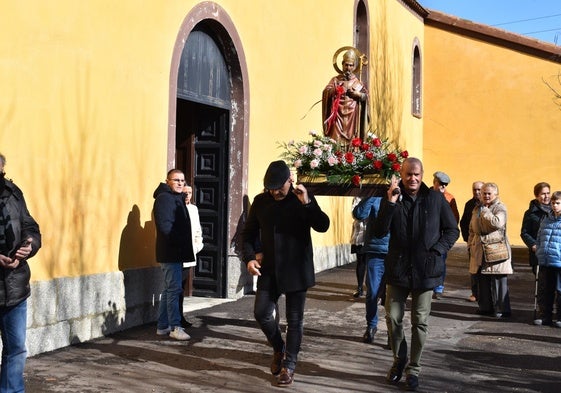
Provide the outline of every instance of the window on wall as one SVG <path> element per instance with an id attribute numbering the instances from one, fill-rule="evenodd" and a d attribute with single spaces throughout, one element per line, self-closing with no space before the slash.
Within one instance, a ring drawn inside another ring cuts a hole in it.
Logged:
<path id="1" fill-rule="evenodd" d="M 357 49 L 368 58 L 369 56 L 369 32 L 367 8 L 364 2 L 361 0 L 356 3 L 355 18 L 355 25 L 354 44 Z M 369 67 L 363 67 L 359 76 L 359 79 L 367 84 L 369 79 Z"/>
<path id="2" fill-rule="evenodd" d="M 421 63 L 420 54 L 419 43 L 416 38 L 413 46 L 413 50 L 412 87 L 412 115 L 416 117 L 420 118 L 422 113 L 422 98 L 421 91 L 422 93 L 421 72 Z"/>

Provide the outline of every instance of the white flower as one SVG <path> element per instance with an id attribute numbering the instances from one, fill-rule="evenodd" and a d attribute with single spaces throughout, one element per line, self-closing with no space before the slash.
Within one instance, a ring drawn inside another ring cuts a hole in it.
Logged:
<path id="1" fill-rule="evenodd" d="M 317 157 L 320 157 L 322 154 L 323 153 L 322 149 L 318 148 L 317 148 L 313 150 L 313 154 Z"/>
<path id="2" fill-rule="evenodd" d="M 310 168 L 313 169 L 317 168 L 319 165 L 319 160 L 317 159 L 313 159 L 315 160 L 310 161 Z"/>
<path id="3" fill-rule="evenodd" d="M 337 164 L 338 162 L 338 158 L 332 155 L 330 155 L 327 160 L 328 164 L 331 166 L 333 166 Z"/>
<path id="4" fill-rule="evenodd" d="M 306 145 L 301 146 L 299 149 L 298 148 L 300 154 L 306 154 L 308 151 L 308 146 Z"/>
<path id="5" fill-rule="evenodd" d="M 316 135 L 317 137 L 318 133 L 316 130 L 311 130 L 309 133 L 310 135 L 315 137 Z"/>
<path id="6" fill-rule="evenodd" d="M 294 160 L 293 166 L 296 168 L 300 168 L 302 165 L 302 161 L 303 160 L 299 159 L 295 161 Z"/>

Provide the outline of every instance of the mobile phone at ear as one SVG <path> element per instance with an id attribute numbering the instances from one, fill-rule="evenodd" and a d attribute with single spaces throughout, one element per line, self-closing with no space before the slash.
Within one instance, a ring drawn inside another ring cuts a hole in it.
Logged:
<path id="1" fill-rule="evenodd" d="M 32 243 L 28 240 L 26 239 L 22 241 L 13 249 L 9 256 L 12 260 L 14 258 L 17 251 L 18 250 L 22 247 L 25 247 L 31 244 Z"/>

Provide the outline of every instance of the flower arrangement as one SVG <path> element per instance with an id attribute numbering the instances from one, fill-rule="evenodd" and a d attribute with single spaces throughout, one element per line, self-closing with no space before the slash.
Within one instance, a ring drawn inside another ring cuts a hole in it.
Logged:
<path id="1" fill-rule="evenodd" d="M 315 131 L 311 131 L 312 141 L 280 143 L 280 147 L 285 150 L 280 156 L 290 165 L 294 165 L 299 176 L 306 176 L 313 180 L 317 178 L 325 176 L 328 184 L 361 186 L 366 175 L 376 175 L 386 180 L 399 173 L 402 163 L 409 153 L 405 150 L 393 149 L 389 141 L 380 139 L 370 131 L 364 139 L 360 138 L 353 138 L 350 144 L 340 143 Z"/>

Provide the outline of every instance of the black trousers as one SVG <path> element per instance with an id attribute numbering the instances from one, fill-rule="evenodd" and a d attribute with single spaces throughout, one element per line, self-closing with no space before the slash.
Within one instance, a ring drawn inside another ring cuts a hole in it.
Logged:
<path id="1" fill-rule="evenodd" d="M 538 276 L 538 295 L 537 300 L 539 312 L 539 318 L 549 322 L 553 319 L 554 305 L 556 306 L 557 312 L 556 317 L 558 321 L 561 320 L 561 268 L 540 266 Z"/>
<path id="2" fill-rule="evenodd" d="M 304 310 L 307 291 L 289 292 L 285 294 L 286 302 L 286 318 L 287 322 L 286 345 L 283 339 L 279 324 L 279 319 L 274 317 L 274 313 L 278 308 L 277 303 L 280 296 L 276 291 L 263 290 L 258 288 L 255 299 L 254 308 L 254 316 L 259 325 L 275 352 L 280 352 L 285 350 L 285 358 L 282 366 L 294 370 L 296 366 L 298 356 L 303 336 L 303 326 Z"/>

